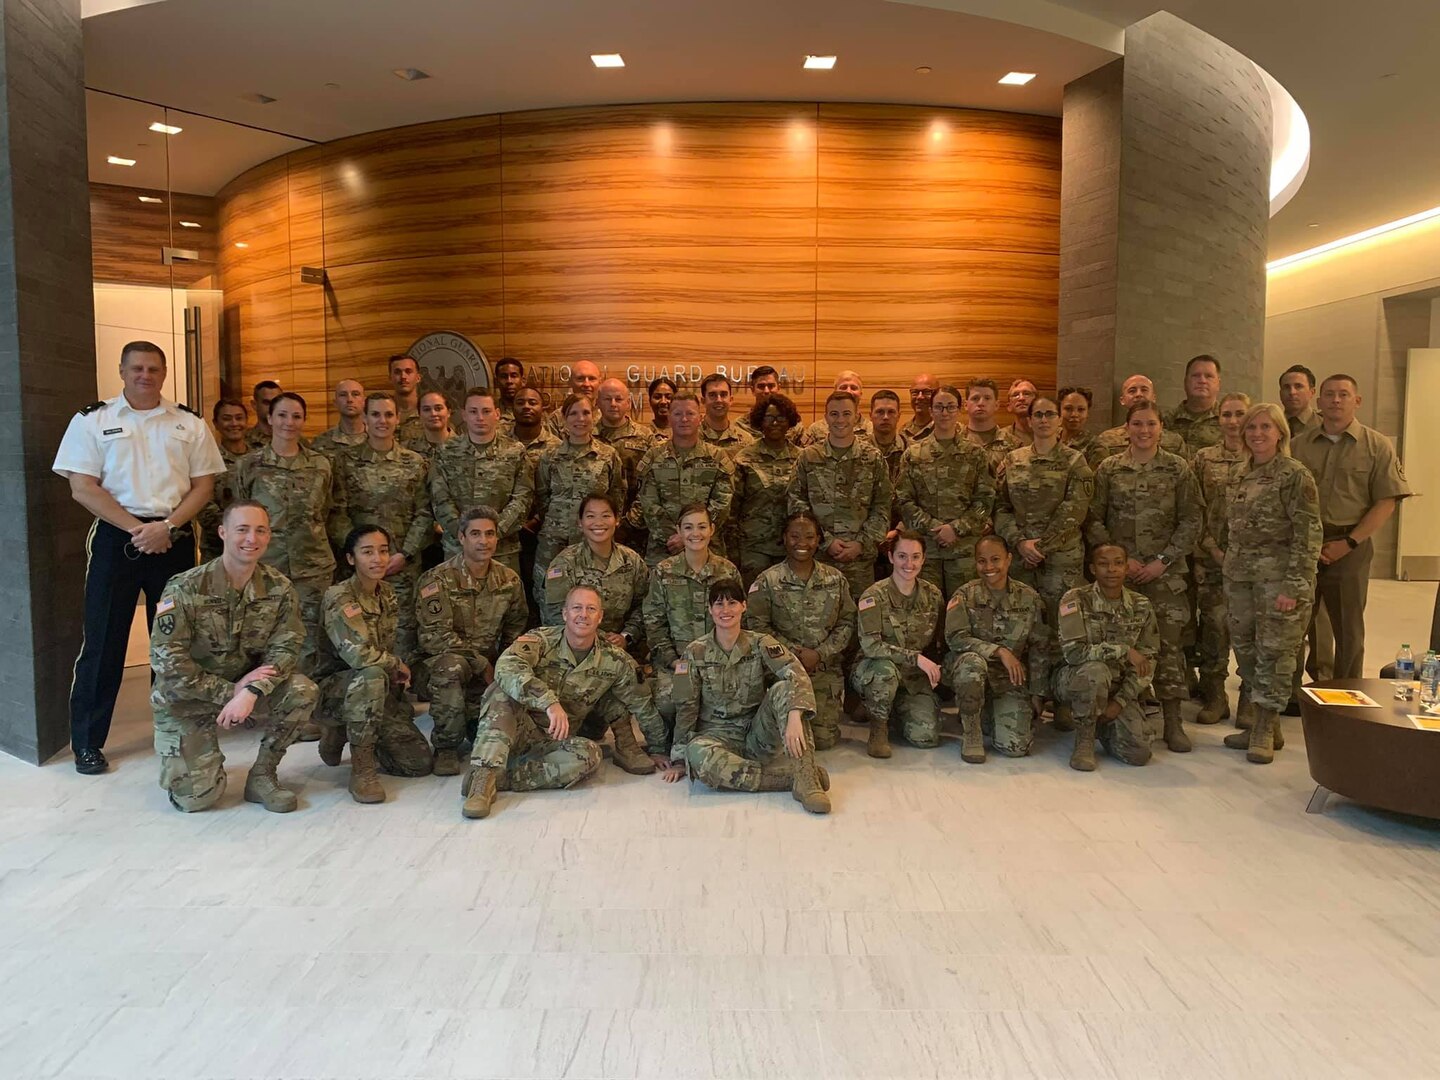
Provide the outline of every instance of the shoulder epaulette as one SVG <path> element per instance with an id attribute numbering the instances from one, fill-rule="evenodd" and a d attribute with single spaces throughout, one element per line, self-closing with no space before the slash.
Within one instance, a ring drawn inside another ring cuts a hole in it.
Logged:
<path id="1" fill-rule="evenodd" d="M 78 415 L 86 416 L 103 408 L 106 404 L 104 400 L 94 402 L 78 410 Z"/>
<path id="2" fill-rule="evenodd" d="M 181 410 L 197 418 L 201 418 L 200 415 L 187 405 L 182 403 L 177 403 L 177 407 Z"/>

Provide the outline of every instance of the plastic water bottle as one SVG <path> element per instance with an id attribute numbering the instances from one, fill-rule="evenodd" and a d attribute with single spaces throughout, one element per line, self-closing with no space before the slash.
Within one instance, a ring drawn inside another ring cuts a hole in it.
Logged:
<path id="1" fill-rule="evenodd" d="M 1399 700 L 1412 700 L 1415 675 L 1415 661 L 1409 643 L 1402 643 L 1401 649 L 1397 654 L 1395 662 L 1396 677 L 1394 683 L 1394 699 Z"/>
<path id="2" fill-rule="evenodd" d="M 1440 712 L 1440 656 L 1433 650 L 1427 652 L 1421 668 L 1420 685 L 1420 700 L 1423 710 L 1430 713 Z"/>

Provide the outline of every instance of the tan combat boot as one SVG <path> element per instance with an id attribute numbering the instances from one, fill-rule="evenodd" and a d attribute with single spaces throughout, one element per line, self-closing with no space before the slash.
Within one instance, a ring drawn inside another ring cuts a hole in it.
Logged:
<path id="1" fill-rule="evenodd" d="M 1093 718 L 1075 722 L 1075 741 L 1069 766 L 1076 771 L 1094 771 L 1096 767 L 1095 749 L 1096 733 L 1096 724 Z"/>
<path id="2" fill-rule="evenodd" d="M 783 756 L 762 767 L 759 783 L 757 790 L 764 792 L 793 790 L 796 773 L 794 759 Z M 827 770 L 817 763 L 814 767 L 820 787 L 827 792 L 830 788 L 830 778 Z"/>
<path id="3" fill-rule="evenodd" d="M 648 775 L 655 771 L 654 762 L 641 746 L 635 736 L 633 722 L 627 714 L 611 727 L 614 739 L 613 759 L 616 766 L 633 775 Z"/>
<path id="4" fill-rule="evenodd" d="M 1276 725 L 1276 712 L 1257 706 L 1254 725 L 1249 732 L 1249 742 L 1247 750 L 1247 760 L 1253 763 L 1273 763 L 1276 742 L 1274 736 Z"/>
<path id="5" fill-rule="evenodd" d="M 1076 729 L 1072 706 L 1056 701 L 1053 706 L 1052 727 L 1058 732 L 1069 732 Z"/>
<path id="6" fill-rule="evenodd" d="M 792 796 L 809 812 L 815 814 L 828 814 L 831 810 L 831 801 L 826 791 L 826 787 L 822 785 L 812 752 L 807 750 L 802 759 L 796 764 L 792 789 Z"/>
<path id="7" fill-rule="evenodd" d="M 986 757 L 980 715 L 966 713 L 961 715 L 962 731 L 962 744 L 961 757 L 965 763 L 985 763 Z"/>
<path id="8" fill-rule="evenodd" d="M 1234 719 L 1236 728 L 1248 731 L 1253 724 L 1255 711 L 1255 706 L 1251 700 L 1248 687 L 1242 683 L 1239 697 L 1238 706 Z"/>
<path id="9" fill-rule="evenodd" d="M 244 789 L 244 801 L 262 804 L 266 810 L 277 813 L 287 813 L 297 809 L 298 799 L 294 792 L 279 785 L 276 770 L 284 751 L 274 751 L 261 746 L 254 765 L 248 774 Z"/>
<path id="10" fill-rule="evenodd" d="M 482 819 L 489 816 L 497 792 L 499 768 L 491 766 L 472 766 L 467 778 L 465 787 L 466 795 L 462 808 L 462 816 L 472 819 Z"/>
<path id="11" fill-rule="evenodd" d="M 1192 751 L 1192 745 L 1184 731 L 1180 713 L 1181 702 L 1177 699 L 1168 699 L 1162 702 L 1163 720 L 1163 738 L 1169 750 L 1176 753 L 1183 753 Z"/>
<path id="12" fill-rule="evenodd" d="M 1203 704 L 1196 717 L 1196 723 L 1204 725 L 1211 725 L 1229 717 L 1231 712 L 1223 678 L 1207 677 L 1203 684 Z"/>
<path id="13" fill-rule="evenodd" d="M 338 766 L 341 762 L 342 754 L 346 741 L 346 728 L 342 725 L 328 725 L 323 728 L 318 748 L 319 756 L 323 763 L 329 766 Z"/>
<path id="14" fill-rule="evenodd" d="M 322 738 L 323 732 L 322 726 L 312 718 L 301 724 L 295 737 L 295 742 L 313 742 Z"/>
<path id="15" fill-rule="evenodd" d="M 870 757 L 884 759 L 892 756 L 888 730 L 888 718 L 881 718 L 871 715 L 869 723 L 869 732 L 867 752 Z"/>
<path id="16" fill-rule="evenodd" d="M 351 746 L 352 773 L 349 784 L 349 791 L 354 801 L 364 804 L 384 803 L 386 794 L 378 778 L 376 754 L 374 746 Z"/>
<path id="17" fill-rule="evenodd" d="M 435 750 L 432 772 L 438 776 L 450 776 L 459 775 L 463 770 L 462 764 L 455 748 L 440 748 Z"/>

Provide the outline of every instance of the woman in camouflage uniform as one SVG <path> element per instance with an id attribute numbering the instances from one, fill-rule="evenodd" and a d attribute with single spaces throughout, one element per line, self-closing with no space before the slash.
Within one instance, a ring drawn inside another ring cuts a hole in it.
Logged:
<path id="1" fill-rule="evenodd" d="M 1088 418 L 1093 399 L 1093 392 L 1090 388 L 1082 386 L 1061 387 L 1057 394 L 1061 416 L 1060 440 L 1065 445 L 1080 452 L 1093 470 L 1106 455 L 1104 448 L 1099 446 L 1096 436 L 1088 430 Z"/>
<path id="2" fill-rule="evenodd" d="M 566 548 L 555 557 L 546 573 L 544 591 L 538 599 L 542 615 L 542 625 L 561 626 L 565 598 L 574 586 L 583 585 L 593 588 L 602 598 L 604 613 L 600 631 L 611 644 L 628 651 L 637 651 L 645 639 L 642 607 L 648 588 L 650 574 L 642 556 L 634 550 L 615 541 L 620 512 L 608 494 L 588 494 L 581 503 L 578 518 L 583 540 Z"/>
<path id="3" fill-rule="evenodd" d="M 788 485 L 795 472 L 799 451 L 790 440 L 790 432 L 800 421 L 798 410 L 786 395 L 775 393 L 754 406 L 748 417 L 749 423 L 761 436 L 760 440 L 743 447 L 735 456 L 734 498 L 729 522 L 736 541 L 731 549 L 747 587 L 766 569 L 779 563 L 786 555 L 781 541 L 782 525 L 786 518 Z"/>
<path id="4" fill-rule="evenodd" d="M 200 540 L 202 562 L 222 555 L 223 545 L 216 530 L 222 522 L 224 510 L 234 498 L 232 484 L 235 468 L 239 460 L 251 450 L 246 438 L 248 412 L 244 402 L 222 397 L 212 408 L 212 421 L 218 437 L 217 441 L 227 472 L 216 477 L 212 498 L 196 517 Z"/>

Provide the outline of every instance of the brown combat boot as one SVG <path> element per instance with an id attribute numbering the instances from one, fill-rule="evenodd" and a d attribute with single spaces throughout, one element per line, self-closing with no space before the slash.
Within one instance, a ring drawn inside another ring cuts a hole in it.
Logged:
<path id="1" fill-rule="evenodd" d="M 1274 736 L 1276 713 L 1268 709 L 1257 707 L 1254 725 L 1249 732 L 1249 743 L 1247 749 L 1247 761 L 1264 764 L 1273 762 L 1276 745 Z"/>
<path id="2" fill-rule="evenodd" d="M 783 756 L 762 767 L 757 790 L 763 792 L 793 790 L 796 771 L 793 759 Z M 816 776 L 823 791 L 830 790 L 830 778 L 827 770 L 822 766 L 815 764 Z"/>
<path id="3" fill-rule="evenodd" d="M 1071 706 L 1057 701 L 1053 704 L 1052 721 L 1052 727 L 1058 732 L 1069 732 L 1075 730 L 1076 724 Z"/>
<path id="4" fill-rule="evenodd" d="M 1235 727 L 1239 729 L 1248 731 L 1253 724 L 1254 719 L 1255 707 L 1251 701 L 1248 687 L 1242 683 L 1239 696 L 1238 707 L 1234 717 Z"/>
<path id="5" fill-rule="evenodd" d="M 1184 731 L 1180 713 L 1181 702 L 1177 699 L 1168 699 L 1162 702 L 1163 720 L 1163 737 L 1168 749 L 1176 753 L 1185 753 L 1192 751 L 1192 744 Z"/>
<path id="6" fill-rule="evenodd" d="M 1095 749 L 1096 733 L 1096 723 L 1093 718 L 1079 721 L 1075 724 L 1075 741 L 1069 766 L 1076 771 L 1094 771 L 1096 767 Z"/>
<path id="7" fill-rule="evenodd" d="M 323 727 L 313 719 L 309 719 L 300 725 L 294 741 L 299 742 L 312 742 L 320 740 L 323 735 Z"/>
<path id="8" fill-rule="evenodd" d="M 1196 716 L 1196 724 L 1211 725 L 1229 717 L 1231 712 L 1223 678 L 1207 677 L 1203 684 L 1204 703 Z"/>
<path id="9" fill-rule="evenodd" d="M 248 774 L 244 789 L 244 801 L 262 804 L 267 811 L 278 813 L 292 812 L 297 808 L 298 800 L 294 792 L 279 785 L 276 770 L 284 751 L 274 751 L 261 746 L 254 765 Z"/>
<path id="10" fill-rule="evenodd" d="M 498 785 L 498 774 L 501 770 L 491 766 L 472 766 L 467 778 L 465 787 L 466 795 L 462 808 L 462 816 L 471 819 L 482 819 L 488 817 L 495 799 Z"/>
<path id="11" fill-rule="evenodd" d="M 648 775 L 655 771 L 654 762 L 641 746 L 635 736 L 633 722 L 628 714 L 612 726 L 611 730 L 614 738 L 613 759 L 616 766 L 633 775 Z"/>
<path id="12" fill-rule="evenodd" d="M 323 763 L 329 766 L 338 766 L 341 762 L 342 754 L 346 741 L 346 730 L 343 725 L 327 726 L 323 728 L 318 748 L 319 756 Z"/>
<path id="13" fill-rule="evenodd" d="M 828 814 L 831 810 L 831 802 L 826 790 L 826 786 L 822 786 L 812 752 L 808 750 L 795 767 L 792 795 L 808 812 L 815 814 Z"/>
<path id="14" fill-rule="evenodd" d="M 986 754 L 981 726 L 981 718 L 979 714 L 962 713 L 961 719 L 962 727 L 962 744 L 961 757 L 965 763 L 985 763 Z"/>
<path id="15" fill-rule="evenodd" d="M 463 771 L 463 767 L 455 748 L 441 748 L 435 750 L 432 772 L 436 776 L 451 776 L 458 775 Z"/>
<path id="16" fill-rule="evenodd" d="M 374 746 L 351 746 L 352 773 L 349 784 L 349 791 L 354 801 L 364 804 L 383 803 L 386 799 L 386 794 L 377 774 L 377 760 Z"/>
<path id="17" fill-rule="evenodd" d="M 868 755 L 874 758 L 886 759 L 892 756 L 888 730 L 888 718 L 881 718 L 871 715 L 869 723 L 869 733 L 867 749 Z"/>

